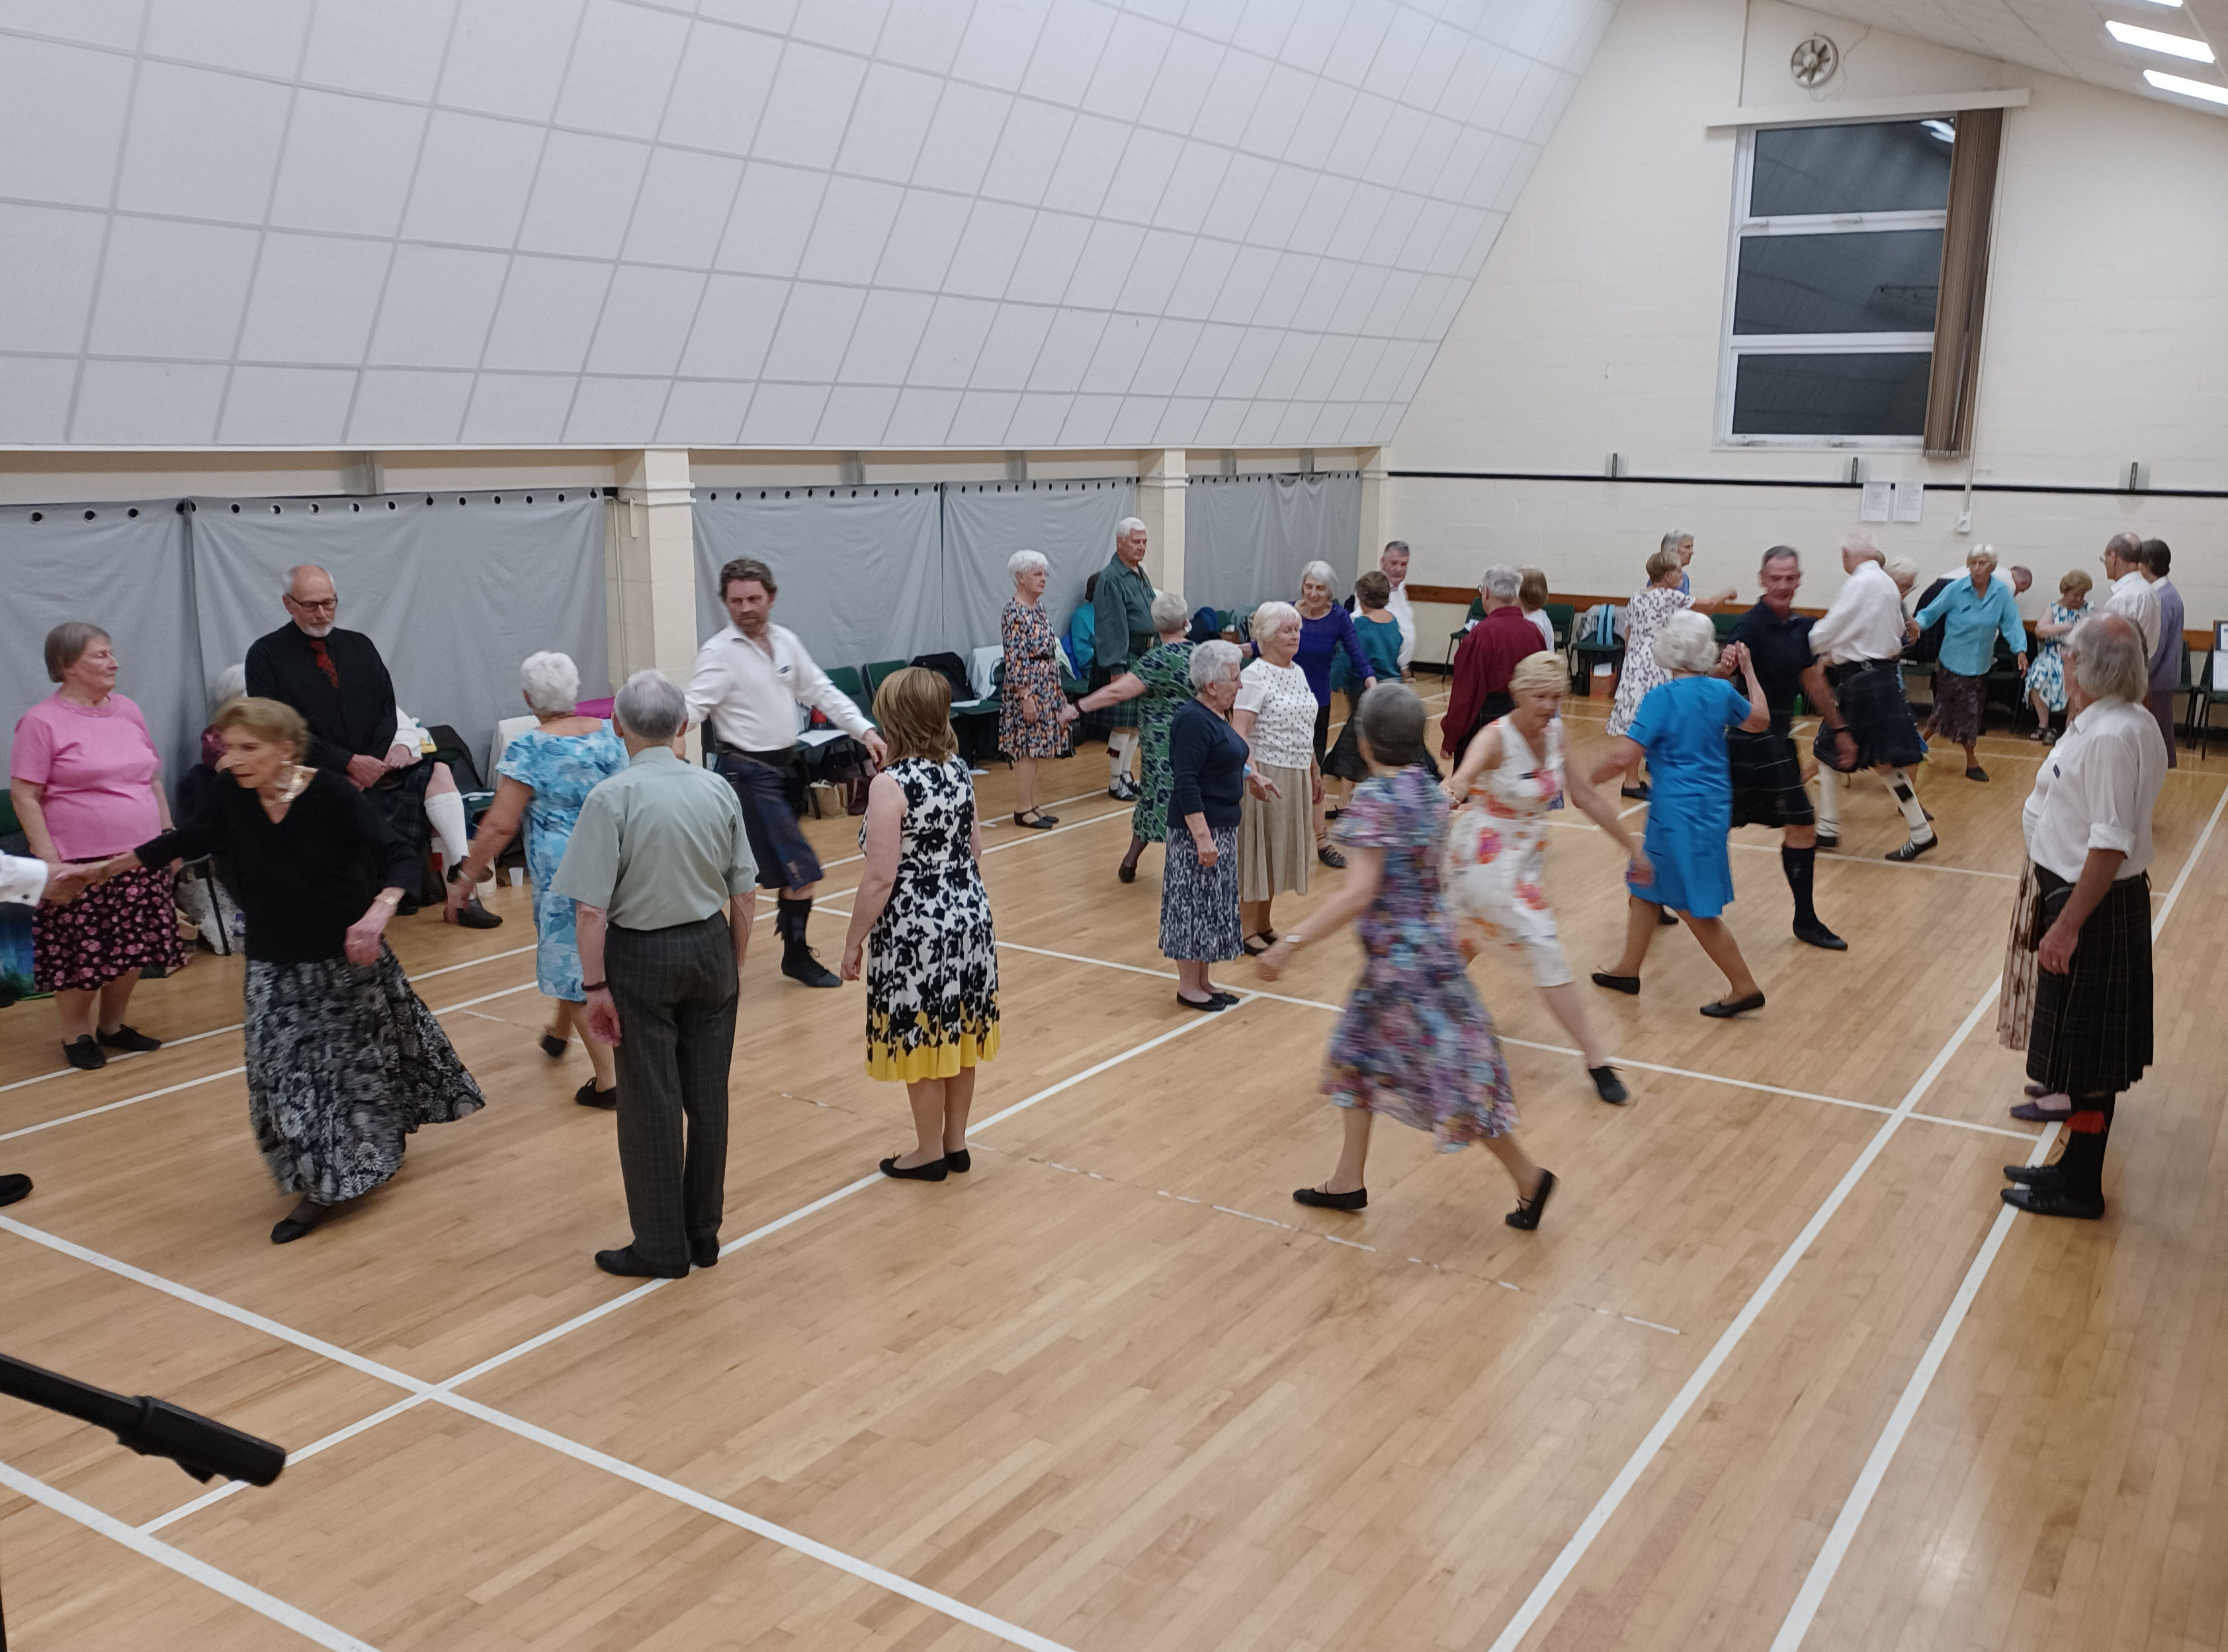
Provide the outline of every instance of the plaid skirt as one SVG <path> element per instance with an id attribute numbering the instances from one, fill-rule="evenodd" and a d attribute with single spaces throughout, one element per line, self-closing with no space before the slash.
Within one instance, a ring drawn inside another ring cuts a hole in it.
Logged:
<path id="1" fill-rule="evenodd" d="M 2147 874 L 2116 880 L 2082 927 L 2067 974 L 2038 970 L 2027 1057 L 2027 1077 L 2054 1092 L 2072 1096 L 2116 1094 L 2133 1087 L 2154 1057 L 2150 887 Z M 2067 887 L 2067 880 L 2039 866 L 2034 872 L 2042 904 Z M 2033 932 L 2045 931 L 2039 904 Z"/>
<path id="2" fill-rule="evenodd" d="M 1732 787 L 1732 823 L 1736 827 L 1751 823 L 1777 828 L 1814 824 L 1815 815 L 1802 781 L 1798 754 L 1790 734 L 1776 727 L 1758 733 L 1729 730 L 1726 739 Z"/>
<path id="3" fill-rule="evenodd" d="M 66 906 L 42 902 L 32 909 L 34 976 L 37 991 L 93 990 L 132 970 L 152 966 L 174 969 L 184 962 L 173 893 L 174 876 L 166 867 L 126 872 L 85 892 Z"/>
<path id="4" fill-rule="evenodd" d="M 1933 676 L 1933 730 L 1937 738 L 1961 745 L 1978 739 L 1982 731 L 1984 719 L 1983 704 L 1986 677 L 1959 675 L 1937 666 Z"/>
<path id="5" fill-rule="evenodd" d="M 1923 761 L 1927 753 L 1904 692 L 1898 668 L 1893 662 L 1866 662 L 1829 669 L 1828 674 L 1840 710 L 1857 744 L 1856 770 L 1883 765 L 1901 768 Z M 1834 735 L 1822 720 L 1814 741 L 1814 752 L 1820 763 L 1840 771 L 1841 766 Z"/>
<path id="6" fill-rule="evenodd" d="M 1100 729 L 1134 728 L 1142 723 L 1142 708 L 1138 699 L 1131 699 L 1089 714 Z M 1110 669 L 1103 665 L 1094 664 L 1087 682 L 1089 689 L 1094 692 L 1128 671 L 1126 663 L 1118 669 Z"/>
<path id="7" fill-rule="evenodd" d="M 797 824 L 809 786 L 801 749 L 786 753 L 723 753 L 716 759 L 717 771 L 729 784 L 737 797 L 758 872 L 757 883 L 764 888 L 802 888 L 819 881 L 823 874 L 815 851 Z"/>

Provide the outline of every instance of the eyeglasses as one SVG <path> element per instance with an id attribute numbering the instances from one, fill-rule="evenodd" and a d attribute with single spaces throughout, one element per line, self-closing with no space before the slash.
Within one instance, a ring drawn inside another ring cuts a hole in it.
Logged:
<path id="1" fill-rule="evenodd" d="M 308 611 L 329 611 L 337 610 L 337 599 L 330 599 L 315 601 L 306 601 L 289 596 L 286 599 L 292 605 Z"/>

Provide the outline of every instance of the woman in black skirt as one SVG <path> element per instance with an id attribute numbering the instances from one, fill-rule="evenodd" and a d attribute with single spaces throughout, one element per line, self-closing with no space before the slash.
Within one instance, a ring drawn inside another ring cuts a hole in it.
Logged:
<path id="1" fill-rule="evenodd" d="M 2166 767 L 2165 746 L 2145 704 L 2148 668 L 2139 635 L 2126 618 L 2108 613 L 2077 624 L 2062 647 L 2071 715 L 2065 733 L 2044 759 L 2022 816 L 2029 861 L 2014 908 L 1999 1027 L 2000 1041 L 2018 1048 L 2023 1018 L 2030 1091 L 2065 1105 L 2068 1124 L 2058 1161 L 2040 1167 L 2007 1166 L 2005 1202 L 2035 1213 L 2096 1220 L 2104 1213 L 2101 1175 L 2117 1096 L 2135 1085 L 2153 1060 L 2153 998 L 2148 865 L 2152 856 L 2151 818 Z"/>
<path id="2" fill-rule="evenodd" d="M 431 1013 L 413 994 L 381 934 L 415 874 L 411 849 L 387 835 L 362 795 L 343 775 L 299 765 L 307 731 L 298 714 L 280 702 L 248 697 L 227 703 L 214 720 L 226 745 L 221 780 L 205 810 L 190 822 L 106 863 L 102 876 L 215 854 L 227 855 L 246 925 L 246 1052 L 251 1124 L 278 1189 L 302 1196 L 293 1211 L 271 1230 L 273 1244 L 302 1238 L 336 1207 L 390 1179 L 400 1166 L 407 1136 L 423 1124 L 456 1121 L 481 1109 L 484 1099 Z"/>

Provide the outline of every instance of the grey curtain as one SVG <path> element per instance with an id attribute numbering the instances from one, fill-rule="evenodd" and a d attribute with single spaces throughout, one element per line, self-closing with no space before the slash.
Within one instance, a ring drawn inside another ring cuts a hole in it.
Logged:
<path id="1" fill-rule="evenodd" d="M 88 622 L 110 632 L 120 663 L 118 691 L 138 704 L 165 765 L 165 778 L 171 785 L 196 759 L 199 730 L 207 723 L 204 674 L 194 626 L 195 596 L 186 522 L 173 499 L 135 503 L 0 508 L 0 581 L 4 581 L 9 646 L 0 652 L 0 705 L 11 726 L 25 709 L 54 691 L 43 665 L 43 637 L 56 624 L 71 620 Z"/>
<path id="2" fill-rule="evenodd" d="M 516 669 L 528 654 L 547 650 L 567 653 L 579 670 L 583 699 L 602 698 L 608 691 L 603 506 L 593 488 L 496 494 L 388 495 L 364 498 L 196 499 L 189 522 L 199 647 L 207 676 L 241 660 L 254 638 L 287 622 L 280 595 L 288 567 L 314 562 L 331 573 L 340 600 L 339 625 L 368 634 L 380 648 L 394 682 L 398 705 L 426 725 L 451 724 L 480 763 L 498 720 L 523 713 Z"/>
<path id="3" fill-rule="evenodd" d="M 1297 600 L 1300 569 L 1311 560 L 1327 561 L 1336 573 L 1335 596 L 1347 597 L 1357 569 L 1362 481 L 1356 472 L 1305 475 L 1195 477 L 1189 479 L 1185 499 L 1185 592 L 1192 605 L 1246 610 L 1269 599 Z"/>
<path id="4" fill-rule="evenodd" d="M 719 568 L 734 558 L 753 557 L 770 567 L 778 587 L 773 620 L 794 631 L 823 669 L 965 647 L 945 624 L 938 490 L 932 483 L 860 487 L 721 490 L 698 492 L 693 504 L 700 640 L 728 623 L 717 586 Z"/>
<path id="5" fill-rule="evenodd" d="M 1014 590 L 1005 564 L 1015 551 L 1032 548 L 1046 555 L 1050 566 L 1043 606 L 1056 631 L 1064 634 L 1073 609 L 1081 604 L 1085 581 L 1111 560 L 1115 526 L 1135 510 L 1136 483 L 1125 479 L 947 484 L 943 492 L 944 596 L 947 630 L 965 638 L 969 646 L 997 643 L 1001 611 Z"/>

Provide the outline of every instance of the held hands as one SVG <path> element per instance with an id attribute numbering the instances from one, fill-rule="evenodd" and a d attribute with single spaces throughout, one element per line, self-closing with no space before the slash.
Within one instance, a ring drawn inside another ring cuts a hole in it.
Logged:
<path id="1" fill-rule="evenodd" d="M 48 861 L 49 876 L 42 898 L 48 905 L 67 906 L 88 887 L 100 880 L 106 866 L 102 862 L 74 863 Z"/>
<path id="2" fill-rule="evenodd" d="M 588 1034 L 607 1047 L 615 1048 L 620 1044 L 621 1030 L 616 1008 L 607 988 L 599 988 L 588 992 L 586 1002 L 586 1025 Z"/>
<path id="3" fill-rule="evenodd" d="M 2055 975 L 2068 974 L 2078 938 L 2078 930 L 2067 925 L 2062 916 L 2046 932 L 2038 949 L 2038 957 L 2041 970 Z"/>
<path id="4" fill-rule="evenodd" d="M 377 784 L 387 771 L 387 765 L 380 759 L 361 754 L 350 756 L 346 765 L 347 778 L 360 790 L 367 790 Z"/>
<path id="5" fill-rule="evenodd" d="M 1081 714 L 1074 702 L 1063 701 L 1058 716 L 1059 724 L 1064 727 L 1078 720 Z"/>

